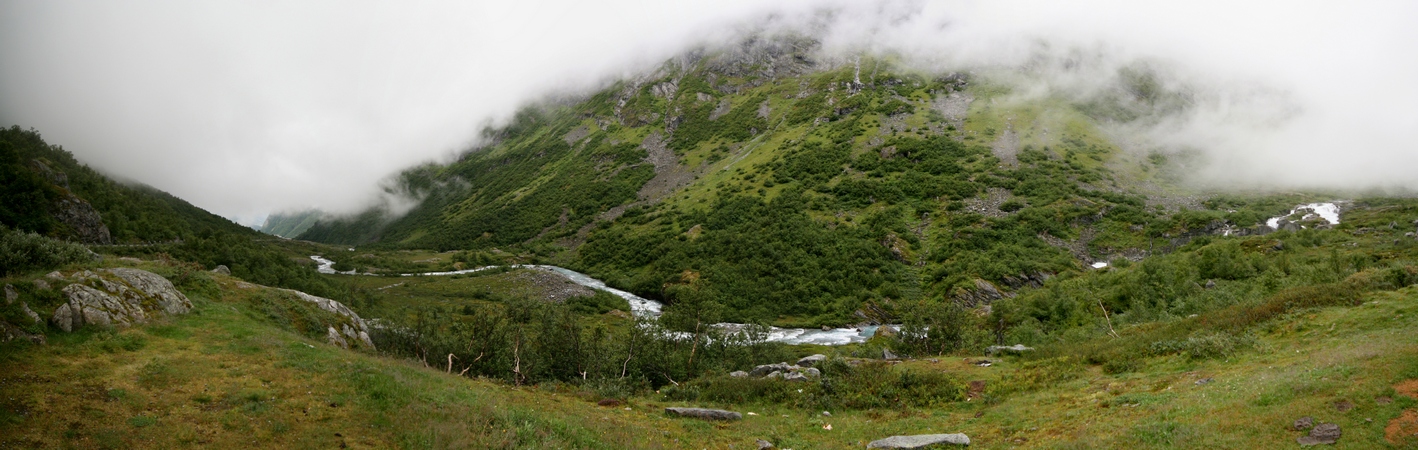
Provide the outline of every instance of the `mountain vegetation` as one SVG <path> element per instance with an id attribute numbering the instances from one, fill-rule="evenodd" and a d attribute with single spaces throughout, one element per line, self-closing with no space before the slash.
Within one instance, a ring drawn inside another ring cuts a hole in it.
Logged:
<path id="1" fill-rule="evenodd" d="M 1123 68 L 1101 93 L 1084 99 L 1015 92 L 999 73 L 921 73 L 887 56 L 824 57 L 811 39 L 751 38 L 735 48 L 698 51 L 576 100 L 527 107 L 456 161 L 409 168 L 389 188 L 419 201 L 403 215 L 384 207 L 341 218 L 314 211 L 273 215 L 258 234 L 154 188 L 111 180 L 29 129 L 0 129 L 0 283 L 0 447 L 59 447 L 752 448 L 761 438 L 783 448 L 858 448 L 892 434 L 965 433 L 986 448 L 1268 448 L 1293 445 L 1306 418 L 1343 429 L 1341 447 L 1408 448 L 1418 444 L 1418 348 L 1409 337 L 1418 308 L 1418 199 L 1328 192 L 1208 192 L 1182 183 L 1192 155 L 1123 148 L 1119 129 L 1186 111 L 1187 98 L 1139 67 Z M 56 316 L 82 309 L 83 292 L 127 289 L 96 274 L 150 272 L 190 300 L 191 310 L 132 323 L 96 322 L 67 333 Z M 791 345 L 772 339 L 775 327 L 878 327 L 866 341 L 837 346 Z M 635 315 L 625 298 L 583 286 L 537 264 L 566 266 L 667 305 L 661 316 Z M 716 407 L 743 413 L 741 420 L 713 424 L 664 414 L 673 406 Z M 318 273 L 313 255 L 340 273 Z"/>
<path id="2" fill-rule="evenodd" d="M 741 48 L 678 59 L 643 77 L 617 83 L 578 102 L 528 107 L 505 126 L 483 132 L 486 143 L 448 165 L 427 165 L 402 173 L 399 184 L 424 200 L 408 214 L 395 217 L 380 210 L 314 224 L 301 239 L 388 249 L 487 250 L 514 249 L 590 273 L 636 294 L 675 303 L 669 289 L 687 271 L 699 274 L 713 303 L 725 306 L 724 320 L 810 326 L 868 322 L 872 311 L 892 316 L 913 302 L 969 301 L 1039 285 L 1047 278 L 1113 259 L 1135 259 L 1224 227 L 1246 229 L 1293 206 L 1293 202 L 1218 199 L 1208 203 L 1167 181 L 1173 168 L 1166 154 L 1134 155 L 1120 149 L 1108 139 L 1101 120 L 1149 120 L 1180 107 L 1144 70 L 1123 70 L 1115 81 L 1117 92 L 1084 102 L 1015 100 L 1008 86 L 960 73 L 928 74 L 907 70 L 887 57 L 817 61 L 812 43 L 790 40 L 752 41 Z"/>

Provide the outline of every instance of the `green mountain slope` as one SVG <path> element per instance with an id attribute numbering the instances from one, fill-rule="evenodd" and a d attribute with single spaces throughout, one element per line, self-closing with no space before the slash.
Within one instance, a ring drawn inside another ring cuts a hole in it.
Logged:
<path id="1" fill-rule="evenodd" d="M 293 213 L 278 213 L 269 215 L 259 230 L 264 233 L 287 238 L 294 238 L 305 232 L 319 220 L 322 215 L 319 211 L 310 210 Z"/>
<path id="2" fill-rule="evenodd" d="M 901 301 L 950 298 L 976 304 L 1102 260 L 1140 257 L 1177 246 L 1176 238 L 1253 225 L 1292 206 L 1295 199 L 1270 200 L 1194 197 L 1174 185 L 1176 165 L 1164 154 L 1140 155 L 1118 149 L 1104 123 L 1153 119 L 1181 108 L 1180 93 L 1163 91 L 1145 69 L 1122 69 L 1106 94 L 1081 101 L 1050 97 L 1020 100 L 989 75 L 929 74 L 904 70 L 886 57 L 817 62 L 812 41 L 776 40 L 674 60 L 652 74 L 618 83 L 579 102 L 524 109 L 504 128 L 486 131 L 490 143 L 447 165 L 428 165 L 403 173 L 401 187 L 424 201 L 398 218 L 377 209 L 352 218 L 320 221 L 300 237 L 322 242 L 447 250 L 516 247 L 591 273 L 641 295 L 675 302 L 666 286 L 700 278 L 725 319 L 809 325 L 852 323 L 892 314 Z"/>
<path id="3" fill-rule="evenodd" d="M 19 231 L 33 232 L 59 239 L 83 242 L 99 253 L 121 256 L 166 257 L 196 263 L 204 267 L 228 266 L 235 276 L 262 284 L 299 289 L 333 298 L 346 298 L 349 294 L 338 284 L 319 278 L 305 255 L 293 255 L 266 242 L 270 237 L 206 211 L 167 193 L 145 185 L 117 182 L 81 163 L 61 147 L 45 142 L 37 131 L 12 127 L 0 130 L 0 190 L 4 197 L 0 205 L 0 224 Z M 35 267 L 21 262 L 16 267 Z M 8 268 L 0 268 L 0 273 L 9 272 Z"/>

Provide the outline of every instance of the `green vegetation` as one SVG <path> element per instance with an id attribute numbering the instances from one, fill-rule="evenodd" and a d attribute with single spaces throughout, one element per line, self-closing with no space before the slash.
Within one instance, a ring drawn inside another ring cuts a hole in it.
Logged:
<path id="1" fill-rule="evenodd" d="M 1418 299 L 1418 242 L 1405 234 L 1418 217 L 1418 199 L 1362 197 L 1345 204 L 1339 226 L 1312 219 L 1273 233 L 1254 224 L 1330 194 L 1197 193 L 1175 185 L 1188 154 L 1130 155 L 1110 145 L 1093 120 L 1147 121 L 1183 106 L 1155 73 L 1137 66 L 1119 73 L 1119 90 L 1088 101 L 998 102 L 1010 89 L 983 79 L 914 75 L 874 57 L 834 70 L 798 74 L 790 63 L 712 55 L 685 65 L 668 65 L 651 81 L 618 84 L 576 103 L 527 108 L 456 162 L 408 169 L 390 191 L 422 201 L 404 216 L 379 209 L 312 225 L 301 237 L 323 243 L 266 238 L 157 191 L 110 182 L 27 130 L 0 132 L 2 274 L 21 300 L 0 307 L 5 331 L 43 335 L 46 346 L 21 337 L 0 344 L 0 447 L 207 447 L 748 448 L 760 437 L 787 448 L 858 448 L 885 435 L 963 432 L 985 448 L 1266 448 L 1293 444 L 1292 420 L 1306 415 L 1344 427 L 1343 447 L 1418 446 L 1418 348 L 1411 340 Z M 164 275 L 195 301 L 194 313 L 128 329 L 87 328 L 67 335 L 29 318 L 21 305 L 47 318 L 66 298 L 40 280 L 43 272 L 134 265 Z M 631 318 L 627 301 L 535 269 L 504 267 L 453 276 L 394 275 L 528 263 L 562 264 L 668 305 L 659 319 Z M 377 350 L 347 351 L 325 344 L 325 326 L 340 319 L 287 293 L 249 283 L 294 289 L 339 300 L 369 320 Z M 901 326 L 863 343 L 834 347 L 767 343 L 768 325 L 808 327 L 887 321 Z M 91 202 L 122 246 L 92 246 L 107 258 L 94 260 L 47 208 L 69 193 Z M 732 372 L 822 352 L 821 376 L 799 382 L 732 376 Z M 664 406 L 713 406 L 746 413 L 742 422 L 710 423 L 666 417 Z M 963 120 L 939 106 L 960 89 L 975 99 Z M 316 274 L 309 255 L 321 255 L 359 276 Z M 30 162 L 67 173 L 68 189 Z M 1022 353 L 988 354 L 989 346 L 1032 346 Z M 312 216 L 276 220 L 295 230 Z M 748 324 L 731 330 L 712 325 L 726 320 Z M 228 265 L 230 277 L 207 270 Z"/>
<path id="2" fill-rule="evenodd" d="M 0 226 L 0 276 L 31 271 L 52 269 L 68 264 L 90 260 L 95 256 L 83 245 L 48 238 L 33 232 L 27 233 Z"/>
<path id="3" fill-rule="evenodd" d="M 310 210 L 291 213 L 278 213 L 270 215 L 263 224 L 260 231 L 264 233 L 287 238 L 294 238 L 307 230 L 324 215 L 318 211 Z"/>

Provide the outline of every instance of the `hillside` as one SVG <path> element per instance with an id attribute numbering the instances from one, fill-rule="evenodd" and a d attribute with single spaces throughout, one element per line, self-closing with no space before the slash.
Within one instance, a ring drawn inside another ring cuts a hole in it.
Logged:
<path id="1" fill-rule="evenodd" d="M 1097 263 L 1169 252 L 1192 236 L 1223 232 L 1263 232 L 1261 221 L 1286 212 L 1298 202 L 1330 199 L 1308 195 L 1257 197 L 1199 193 L 1177 183 L 1188 155 L 1123 150 L 1115 140 L 1119 123 L 1152 121 L 1185 107 L 1185 93 L 1166 91 L 1148 69 L 1121 69 L 1105 93 L 1079 100 L 1060 97 L 1027 98 L 1014 95 L 1006 73 L 919 73 L 883 57 L 824 58 L 808 38 L 747 39 L 740 47 L 690 53 L 638 78 L 623 80 L 583 100 L 525 108 L 505 127 L 485 131 L 488 143 L 448 165 L 425 165 L 402 173 L 399 185 L 423 202 L 401 217 L 375 209 L 351 218 L 320 221 L 300 237 L 321 242 L 403 248 L 525 251 L 599 277 L 642 296 L 676 302 L 667 288 L 692 273 L 729 320 L 817 326 L 890 320 L 907 303 L 948 298 L 977 305 Z"/>
<path id="2" fill-rule="evenodd" d="M 208 268 L 224 265 L 241 278 L 268 285 L 299 289 L 341 299 L 349 295 L 340 285 L 317 278 L 305 254 L 292 255 L 268 242 L 269 237 L 204 210 L 170 194 L 142 184 L 116 181 L 80 162 L 60 146 L 45 142 L 38 131 L 13 126 L 0 130 L 0 211 L 0 223 L 7 238 L 12 232 L 27 232 L 61 240 L 88 244 L 93 251 L 118 256 L 165 257 L 192 262 Z M 0 259 L 14 266 L 0 266 L 0 274 L 14 274 L 34 270 L 20 257 Z M 5 247 L 6 252 L 19 252 L 18 247 Z"/>
<path id="3" fill-rule="evenodd" d="M 305 329 L 299 304 L 276 291 L 170 262 L 129 260 L 71 267 L 62 274 L 118 265 L 153 271 L 175 280 L 195 305 L 190 313 L 131 328 L 82 330 L 72 334 L 50 331 L 47 345 L 20 339 L 0 344 L 0 445 L 35 448 L 120 448 L 187 446 L 411 448 L 750 448 L 761 438 L 785 448 L 861 448 L 866 442 L 894 434 L 967 433 L 976 448 L 1256 448 L 1289 446 L 1305 432 L 1289 429 L 1302 415 L 1343 427 L 1342 448 L 1389 448 L 1415 445 L 1413 411 L 1418 405 L 1418 347 L 1406 337 L 1414 325 L 1403 317 L 1418 313 L 1418 291 L 1401 285 L 1418 279 L 1411 266 L 1399 271 L 1330 264 L 1327 248 L 1287 238 L 1293 272 L 1325 277 L 1343 291 L 1285 289 L 1257 304 L 1221 308 L 1189 318 L 1118 326 L 1116 338 L 1092 322 L 1023 356 L 983 355 L 968 349 L 896 363 L 860 359 L 870 346 L 829 349 L 821 381 L 803 383 L 735 378 L 716 372 L 655 390 L 627 390 L 612 382 L 543 382 L 523 387 L 448 374 L 439 360 L 389 354 L 347 350 L 328 344 L 318 331 Z M 709 406 L 745 413 L 743 420 L 714 424 L 664 415 L 666 406 Z M 1349 238 L 1331 230 L 1303 238 L 1376 247 L 1389 233 L 1376 230 Z M 47 314 L 43 296 L 30 277 L 8 277 L 26 301 Z M 1387 206 L 1366 221 L 1388 220 L 1390 214 L 1414 215 L 1418 209 Z M 822 349 L 800 348 L 758 359 L 760 363 L 798 357 Z M 1144 269 L 1135 265 L 1111 276 L 1133 276 Z M 1076 280 L 1087 285 L 1108 277 L 1089 275 Z M 1412 243 L 1396 250 L 1411 256 Z M 1357 249 L 1349 255 L 1382 255 Z M 495 371 L 509 374 L 511 361 Z M 1217 290 L 1238 287 L 1223 281 Z"/>
<path id="4" fill-rule="evenodd" d="M 386 189 L 420 200 L 406 214 L 379 207 L 345 218 L 314 211 L 272 215 L 259 234 L 150 187 L 111 180 L 31 130 L 0 129 L 0 286 L 0 448 L 236 447 L 479 448 L 761 448 L 860 448 L 891 435 L 965 433 L 975 448 L 1280 448 L 1294 446 L 1314 430 L 1334 430 L 1337 448 L 1418 448 L 1418 323 L 1418 199 L 1349 192 L 1240 192 L 1202 189 L 1186 182 L 1198 154 L 1147 148 L 1131 131 L 1187 110 L 1189 97 L 1143 66 L 1123 68 L 1088 97 L 1022 91 L 1014 70 L 925 73 L 885 55 L 827 58 L 810 38 L 754 36 L 733 47 L 695 51 L 582 98 L 530 106 L 454 162 L 408 168 Z M 723 422 L 675 417 L 665 407 L 714 407 L 743 415 Z M 831 345 L 781 336 L 819 330 L 853 336 Z M 603 286 L 568 268 L 665 304 L 664 308 Z"/>
<path id="5" fill-rule="evenodd" d="M 306 231 L 320 219 L 322 213 L 312 210 L 293 213 L 278 213 L 269 215 L 258 231 L 264 233 L 287 238 L 295 238 Z"/>

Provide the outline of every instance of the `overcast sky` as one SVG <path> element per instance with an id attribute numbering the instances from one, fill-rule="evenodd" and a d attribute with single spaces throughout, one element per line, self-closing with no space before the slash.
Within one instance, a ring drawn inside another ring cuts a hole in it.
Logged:
<path id="1" fill-rule="evenodd" d="M 1418 8 L 1418 2 L 1137 2 L 1133 1 L 1009 2 L 652 1 L 458 2 L 247 1 L 243 2 L 81 2 L 0 0 L 0 124 L 33 127 L 95 168 L 164 189 L 210 211 L 250 224 L 271 212 L 311 207 L 343 212 L 359 208 L 372 198 L 379 180 L 407 166 L 443 158 L 469 146 L 483 124 L 507 117 L 518 106 L 552 92 L 579 92 L 656 64 L 694 44 L 724 39 L 755 24 L 818 24 L 831 51 L 892 51 L 931 67 L 1022 64 L 1044 44 L 1053 49 L 1101 49 L 1109 61 L 1158 60 L 1201 85 L 1215 87 L 1213 102 L 1156 137 L 1179 145 L 1200 147 L 1216 162 L 1206 176 L 1227 183 L 1257 182 L 1279 186 L 1418 186 Z M 1284 101 L 1250 101 L 1257 90 Z M 1283 120 L 1268 120 L 1283 103 Z"/>

